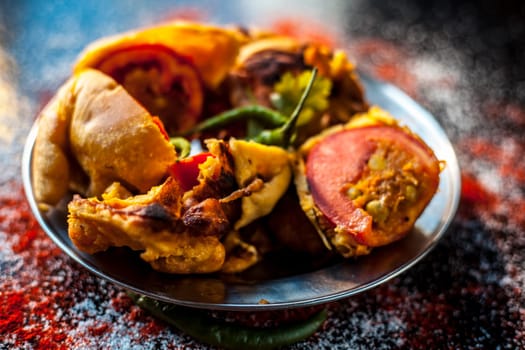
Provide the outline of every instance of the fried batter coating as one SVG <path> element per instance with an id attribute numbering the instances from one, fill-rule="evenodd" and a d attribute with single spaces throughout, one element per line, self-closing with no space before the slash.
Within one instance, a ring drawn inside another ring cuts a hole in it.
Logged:
<path id="1" fill-rule="evenodd" d="M 232 231 L 224 238 L 224 244 L 226 251 L 226 259 L 221 269 L 221 272 L 228 273 L 235 273 L 242 272 L 260 261 L 261 255 L 255 246 L 242 240 L 238 231 Z"/>
<path id="2" fill-rule="evenodd" d="M 92 196 L 100 195 L 113 181 L 123 182 L 130 189 L 143 193 L 161 182 L 165 176 L 167 167 L 175 161 L 175 151 L 163 134 L 151 115 L 111 78 L 95 70 L 85 70 L 74 76 L 63 85 L 55 97 L 44 109 L 40 115 L 38 123 L 39 128 L 33 152 L 32 166 L 33 172 L 33 185 L 36 199 L 39 204 L 55 205 L 72 186 L 83 195 Z M 88 176 L 88 181 L 82 181 L 74 175 L 81 173 Z"/>
<path id="3" fill-rule="evenodd" d="M 75 73 L 88 67 L 95 67 L 106 57 L 119 50 L 142 45 L 161 44 L 173 49 L 178 54 L 189 58 L 193 63 L 207 86 L 213 88 L 217 87 L 234 64 L 240 46 L 246 39 L 244 34 L 238 30 L 181 21 L 175 21 L 167 23 L 100 39 L 92 43 L 81 53 L 75 67 Z"/>
<path id="4" fill-rule="evenodd" d="M 60 201 L 64 196 L 68 190 L 71 179 L 70 161 L 68 151 L 69 146 L 68 133 L 74 97 L 73 92 L 74 79 L 70 79 L 67 83 L 62 86 L 57 93 L 40 114 L 38 121 L 39 126 L 33 152 L 32 163 L 32 181 L 34 193 L 37 203 L 44 208 L 48 205 L 54 205 Z"/>
<path id="5" fill-rule="evenodd" d="M 237 189 L 233 172 L 233 162 L 230 158 L 227 144 L 223 141 L 210 140 L 209 149 L 212 156 L 201 167 L 199 178 L 200 183 L 190 190 L 185 192 L 174 178 L 170 177 L 161 185 L 153 187 L 147 194 L 129 196 L 122 185 L 113 183 L 102 196 L 102 200 L 95 198 L 86 199 L 76 196 L 68 205 L 69 214 L 68 221 L 69 236 L 77 248 L 91 254 L 113 247 L 127 246 L 134 250 L 142 251 L 140 257 L 158 271 L 181 274 L 214 272 L 221 269 L 226 259 L 226 250 L 222 240 L 231 230 L 231 223 L 238 215 L 238 203 L 234 201 L 222 203 L 221 199 Z"/>
<path id="6" fill-rule="evenodd" d="M 84 199 L 77 195 L 68 205 L 69 215 L 68 219 L 69 235 L 74 244 L 81 250 L 91 254 L 113 247 L 127 246 L 134 250 L 142 251 L 140 257 L 155 269 L 162 272 L 183 274 L 192 273 L 205 273 L 217 271 L 222 267 L 225 259 L 225 249 L 220 239 L 229 229 L 229 223 L 217 199 L 208 199 L 192 207 L 181 215 L 182 203 L 182 194 L 177 184 L 171 177 L 164 184 L 154 187 L 146 194 L 122 199 L 105 196 L 103 202 L 95 198 Z"/>
<path id="7" fill-rule="evenodd" d="M 237 182 L 241 188 L 248 186 L 256 179 L 260 179 L 263 183 L 260 189 L 242 198 L 242 215 L 235 224 L 235 229 L 240 229 L 255 220 L 270 213 L 278 201 L 286 191 L 290 183 L 292 175 L 291 165 L 288 153 L 284 149 L 274 146 L 269 146 L 241 140 L 231 139 L 229 143 L 235 164 L 235 175 Z"/>

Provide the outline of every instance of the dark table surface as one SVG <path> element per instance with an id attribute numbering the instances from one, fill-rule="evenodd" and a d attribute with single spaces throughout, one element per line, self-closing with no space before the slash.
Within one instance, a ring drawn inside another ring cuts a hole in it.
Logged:
<path id="1" fill-rule="evenodd" d="M 290 348 L 362 349 L 433 348 L 462 349 L 525 349 L 525 5 L 511 1 L 458 2 L 454 1 L 283 1 L 273 5 L 269 2 L 229 1 L 101 1 L 79 2 L 0 1 L 0 224 L 0 348 L 112 348 L 117 349 L 208 348 L 153 318 L 133 304 L 124 291 L 92 275 L 68 258 L 40 229 L 28 209 L 20 180 L 20 157 L 25 137 L 41 106 L 69 75 L 74 58 L 84 46 L 98 37 L 176 17 L 272 27 L 292 24 L 304 35 L 323 35 L 348 50 L 360 69 L 398 86 L 431 112 L 445 129 L 455 148 L 461 165 L 463 186 L 458 214 L 444 237 L 430 254 L 408 271 L 381 286 L 331 305 L 328 321 L 313 337 Z"/>

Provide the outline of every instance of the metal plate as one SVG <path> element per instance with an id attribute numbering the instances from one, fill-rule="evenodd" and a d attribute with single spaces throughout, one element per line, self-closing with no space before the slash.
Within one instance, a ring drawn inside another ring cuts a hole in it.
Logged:
<path id="1" fill-rule="evenodd" d="M 403 239 L 385 247 L 375 249 L 370 255 L 345 261 L 304 263 L 292 260 L 284 261 L 279 258 L 275 261 L 268 259 L 258 267 L 238 276 L 212 275 L 196 275 L 188 276 L 170 275 L 154 271 L 131 250 L 120 248 L 92 255 L 81 252 L 71 242 L 67 233 L 66 210 L 57 209 L 45 214 L 39 211 L 33 195 L 31 183 L 31 159 L 37 128 L 35 123 L 27 140 L 24 151 L 22 169 L 24 187 L 32 210 L 43 229 L 60 248 L 78 263 L 93 273 L 126 289 L 163 301 L 191 307 L 234 311 L 283 309 L 310 306 L 345 298 L 377 286 L 402 273 L 419 261 L 432 249 L 443 235 L 455 215 L 458 206 L 460 190 L 460 173 L 457 159 L 449 139 L 434 117 L 397 88 L 362 75 L 368 100 L 388 111 L 418 134 L 435 152 L 438 158 L 446 162 L 446 167 L 441 174 L 439 190 L 416 224 L 415 229 Z"/>

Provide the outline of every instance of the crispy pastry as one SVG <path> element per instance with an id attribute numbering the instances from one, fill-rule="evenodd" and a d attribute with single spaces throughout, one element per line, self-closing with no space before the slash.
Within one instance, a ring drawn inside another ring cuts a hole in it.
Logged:
<path id="1" fill-rule="evenodd" d="M 78 72 L 89 67 L 97 69 L 111 76 L 118 82 L 151 113 L 160 117 L 169 133 L 191 128 L 202 115 L 205 95 L 213 94 L 225 77 L 233 65 L 237 56 L 239 47 L 245 38 L 241 31 L 178 21 L 100 39 L 88 46 L 80 56 L 73 71 Z"/>
<path id="2" fill-rule="evenodd" d="M 75 66 L 74 71 L 78 72 L 88 67 L 96 67 L 105 59 L 118 51 L 146 44 L 158 44 L 168 47 L 179 55 L 187 58 L 195 66 L 206 85 L 210 87 L 217 87 L 224 78 L 235 62 L 240 45 L 247 40 L 241 31 L 214 26 L 181 21 L 174 21 L 159 25 L 103 38 L 90 44 L 80 55 Z M 129 63 L 133 64 L 133 58 L 131 54 Z"/>
<path id="3" fill-rule="evenodd" d="M 143 193 L 161 182 L 165 176 L 168 166 L 175 161 L 175 151 L 152 116 L 119 85 L 114 80 L 102 73 L 94 70 L 84 70 L 74 76 L 64 84 L 56 95 L 40 114 L 38 122 L 38 130 L 32 158 L 33 186 L 37 203 L 44 205 L 55 205 L 71 187 L 83 195 L 98 196 L 114 181 L 122 182 L 131 190 Z"/>
<path id="4" fill-rule="evenodd" d="M 181 274 L 190 273 L 206 273 L 221 270 L 226 257 L 226 250 L 221 240 L 231 229 L 231 223 L 236 214 L 234 201 L 221 202 L 221 198 L 226 196 L 236 189 L 233 173 L 233 165 L 224 142 L 216 140 L 208 142 L 211 154 L 201 166 L 198 184 L 188 191 L 183 190 L 175 178 L 170 177 L 161 185 L 154 187 L 146 194 L 126 197 L 126 193 L 120 184 L 114 184 L 107 189 L 101 200 L 94 198 L 85 199 L 77 196 L 68 204 L 68 230 L 70 238 L 79 249 L 91 254 L 113 247 L 127 246 L 134 250 L 142 251 L 141 258 L 152 265 L 154 269 L 164 272 Z"/>
<path id="5" fill-rule="evenodd" d="M 240 188 L 244 188 L 249 186 L 256 181 L 261 181 L 261 186 L 256 189 L 251 189 L 249 194 L 245 195 L 242 199 L 241 217 L 237 221 L 234 227 L 237 230 L 249 224 L 255 220 L 270 213 L 278 201 L 286 191 L 291 181 L 292 173 L 289 153 L 281 148 L 274 146 L 268 146 L 252 142 L 242 141 L 244 140 L 231 139 L 229 142 L 230 149 L 235 163 L 235 176 Z"/>
<path id="6" fill-rule="evenodd" d="M 208 199 L 190 208 L 181 215 L 182 197 L 177 183 L 170 177 L 164 184 L 153 188 L 146 194 L 123 199 L 106 196 L 102 202 L 95 198 L 84 199 L 77 195 L 69 204 L 68 230 L 70 238 L 79 249 L 91 254 L 113 247 L 126 246 L 142 252 L 140 256 L 155 269 L 163 272 L 183 274 L 190 273 L 204 273 L 217 271 L 222 267 L 225 257 L 225 249 L 219 239 L 229 230 L 229 224 L 217 200 Z"/>

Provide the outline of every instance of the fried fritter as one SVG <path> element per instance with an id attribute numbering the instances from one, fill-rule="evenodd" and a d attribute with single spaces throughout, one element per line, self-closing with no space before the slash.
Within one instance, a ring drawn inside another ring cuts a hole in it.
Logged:
<path id="1" fill-rule="evenodd" d="M 77 194 L 69 204 L 68 231 L 71 239 L 77 248 L 91 254 L 113 247 L 126 246 L 142 252 L 140 256 L 155 269 L 164 272 L 181 274 L 214 272 L 221 269 L 226 259 L 226 250 L 222 242 L 225 235 L 231 231 L 231 224 L 238 214 L 239 201 L 221 202 L 221 198 L 226 196 L 237 189 L 233 171 L 233 161 L 229 153 L 227 144 L 223 141 L 211 140 L 208 145 L 212 155 L 201 167 L 198 184 L 191 190 L 185 192 L 175 178 L 170 177 L 161 185 L 153 187 L 148 193 L 129 197 L 123 185 L 113 183 L 102 196 L 102 200 L 95 198 L 81 198 Z"/>
<path id="2" fill-rule="evenodd" d="M 166 175 L 167 167 L 175 161 L 176 156 L 175 151 L 151 115 L 111 78 L 96 70 L 85 70 L 74 76 L 63 85 L 57 94 L 41 113 L 38 122 L 39 127 L 32 158 L 33 186 L 37 203 L 45 205 L 55 205 L 71 188 L 85 196 L 98 196 L 112 183 L 116 181 L 122 182 L 131 190 L 143 193 L 161 182 Z"/>

